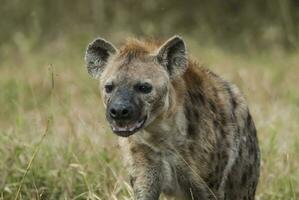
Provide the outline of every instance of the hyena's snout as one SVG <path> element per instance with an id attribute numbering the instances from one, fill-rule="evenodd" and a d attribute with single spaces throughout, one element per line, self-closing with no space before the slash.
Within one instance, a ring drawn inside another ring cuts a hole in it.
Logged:
<path id="1" fill-rule="evenodd" d="M 109 113 L 110 118 L 114 120 L 121 120 L 119 121 L 127 120 L 131 118 L 134 112 L 133 106 L 128 102 L 116 102 L 111 105 L 108 111 Z"/>
<path id="2" fill-rule="evenodd" d="M 146 120 L 146 116 L 143 115 L 141 103 L 136 101 L 134 97 L 135 97 L 133 92 L 127 89 L 123 89 L 116 92 L 111 98 L 106 111 L 106 117 L 110 124 L 113 131 L 119 136 L 128 137 L 142 128 Z"/>

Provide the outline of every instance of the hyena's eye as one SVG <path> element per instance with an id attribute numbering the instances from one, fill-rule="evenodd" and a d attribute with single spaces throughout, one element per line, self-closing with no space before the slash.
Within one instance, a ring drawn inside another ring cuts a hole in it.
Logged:
<path id="1" fill-rule="evenodd" d="M 142 93 L 146 94 L 151 92 L 152 90 L 152 85 L 148 83 L 141 83 L 143 84 L 138 84 L 135 86 L 135 90 Z"/>
<path id="2" fill-rule="evenodd" d="M 111 84 L 108 84 L 104 86 L 106 94 L 107 93 L 111 93 L 114 88 L 115 87 Z"/>

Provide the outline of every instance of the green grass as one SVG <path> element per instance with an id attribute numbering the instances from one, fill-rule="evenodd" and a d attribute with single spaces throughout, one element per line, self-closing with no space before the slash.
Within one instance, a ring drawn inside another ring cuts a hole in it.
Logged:
<path id="1" fill-rule="evenodd" d="M 121 155 L 117 146 L 117 137 L 107 128 L 97 82 L 89 78 L 83 64 L 84 46 L 74 47 L 61 42 L 50 44 L 41 51 L 32 51 L 22 43 L 16 49 L 8 48 L 2 55 L 4 59 L 0 61 L 0 172 L 0 199 L 15 199 L 19 194 L 18 199 L 124 199 L 132 199 L 132 191 L 129 185 L 125 170 L 122 166 Z M 299 198 L 299 63 L 299 54 L 287 55 L 278 54 L 242 56 L 229 53 L 213 47 L 199 47 L 191 44 L 190 50 L 197 59 L 225 78 L 237 84 L 242 90 L 248 101 L 257 126 L 262 155 L 261 176 L 257 196 L 258 200 L 275 200 L 282 199 L 293 200 Z M 47 132 L 45 132 L 49 120 L 51 121 Z M 21 193 L 16 194 L 19 188 Z M 191 39 L 188 43 L 193 44 Z"/>

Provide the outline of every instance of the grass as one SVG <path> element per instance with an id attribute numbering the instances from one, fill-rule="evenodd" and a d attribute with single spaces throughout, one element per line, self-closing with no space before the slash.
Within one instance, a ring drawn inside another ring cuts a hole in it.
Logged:
<path id="1" fill-rule="evenodd" d="M 116 199 L 127 200 L 132 199 L 132 191 L 128 183 L 126 172 L 121 163 L 121 154 L 117 147 L 117 137 L 107 128 L 99 95 L 97 82 L 89 78 L 83 64 L 84 45 L 72 46 L 64 41 L 50 43 L 42 51 L 33 51 L 20 41 L 15 48 L 6 48 L 2 53 L 0 64 L 0 103 L 1 107 L 0 116 L 0 199 L 89 199 L 93 200 Z M 200 47 L 196 45 L 190 45 L 190 50 L 197 59 L 225 78 L 237 84 L 242 90 L 248 101 L 257 126 L 262 155 L 261 176 L 257 196 L 258 200 L 274 200 L 283 199 L 294 200 L 299 198 L 299 93 L 298 85 L 299 81 L 299 53 L 284 55 L 280 53 L 274 53 L 270 55 L 235 55 L 213 47 Z M 195 44 L 189 39 L 188 44 Z"/>

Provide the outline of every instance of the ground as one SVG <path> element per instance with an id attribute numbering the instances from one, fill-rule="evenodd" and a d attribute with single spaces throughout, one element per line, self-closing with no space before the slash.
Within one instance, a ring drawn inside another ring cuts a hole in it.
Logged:
<path id="1" fill-rule="evenodd" d="M 85 69 L 83 59 L 85 46 L 72 47 L 62 42 L 52 43 L 40 50 L 30 50 L 20 40 L 15 48 L 8 48 L 1 57 L 0 64 L 0 169 L 1 173 L 0 182 L 0 199 L 63 199 L 132 199 L 132 191 L 129 185 L 126 172 L 121 163 L 121 153 L 116 145 L 117 137 L 109 129 L 104 117 L 104 111 L 98 90 L 98 83 L 90 78 Z M 274 200 L 283 199 L 294 200 L 299 198 L 299 60 L 299 53 L 289 53 L 273 52 L 269 54 L 257 54 L 243 55 L 225 51 L 213 46 L 200 47 L 196 45 L 189 45 L 189 52 L 200 62 L 225 78 L 237 84 L 243 92 L 248 102 L 257 127 L 262 159 L 261 168 L 261 175 L 256 200 Z M 192 40 L 187 40 L 187 44 L 193 44 Z"/>

